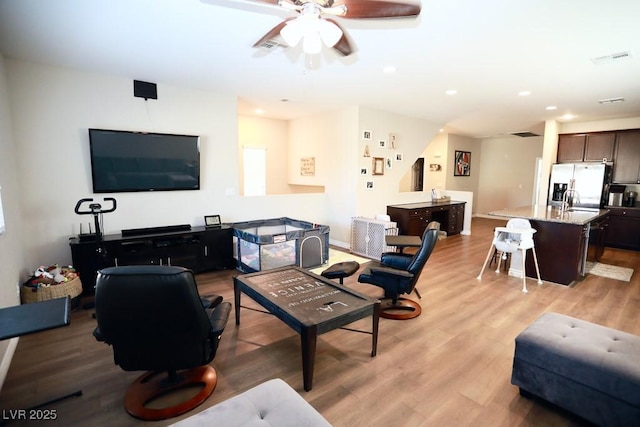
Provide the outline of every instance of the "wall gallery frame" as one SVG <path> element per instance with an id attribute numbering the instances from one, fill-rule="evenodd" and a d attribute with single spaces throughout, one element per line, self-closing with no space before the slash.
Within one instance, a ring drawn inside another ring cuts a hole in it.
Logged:
<path id="1" fill-rule="evenodd" d="M 471 152 L 465 151 L 459 151 L 455 150 L 454 171 L 454 176 L 470 176 L 470 162 Z"/>
<path id="2" fill-rule="evenodd" d="M 384 173 L 385 159 L 381 157 L 373 157 L 372 168 L 372 175 L 384 175 Z"/>

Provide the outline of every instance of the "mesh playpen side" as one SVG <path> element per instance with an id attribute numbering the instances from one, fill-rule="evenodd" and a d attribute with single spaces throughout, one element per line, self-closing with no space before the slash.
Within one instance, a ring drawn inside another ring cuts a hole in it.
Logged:
<path id="1" fill-rule="evenodd" d="M 304 268 L 311 268 L 319 266 L 327 262 L 329 255 L 329 227 L 284 217 L 280 218 L 247 221 L 232 224 L 234 231 L 234 256 L 240 271 L 247 273 L 294 265 Z"/>

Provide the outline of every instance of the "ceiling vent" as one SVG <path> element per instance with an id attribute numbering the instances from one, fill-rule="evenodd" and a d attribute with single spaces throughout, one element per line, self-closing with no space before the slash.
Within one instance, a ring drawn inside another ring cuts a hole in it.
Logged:
<path id="1" fill-rule="evenodd" d="M 528 137 L 532 137 L 541 136 L 532 132 L 526 131 L 522 131 L 524 132 L 517 132 L 511 133 L 511 135 L 525 138 Z"/>
<path id="2" fill-rule="evenodd" d="M 620 103 L 625 101 L 626 100 L 622 97 L 618 97 L 616 98 L 602 99 L 598 101 L 598 103 L 603 104 L 607 104 Z"/>
<path id="3" fill-rule="evenodd" d="M 264 41 L 258 45 L 259 48 L 264 49 L 270 51 L 278 51 L 283 50 L 289 47 L 285 42 L 280 40 L 279 41 L 277 37 L 273 37 Z"/>
<path id="4" fill-rule="evenodd" d="M 595 65 L 599 65 L 613 62 L 631 58 L 632 54 L 628 51 L 623 51 L 625 52 L 620 52 L 612 54 L 590 59 Z"/>

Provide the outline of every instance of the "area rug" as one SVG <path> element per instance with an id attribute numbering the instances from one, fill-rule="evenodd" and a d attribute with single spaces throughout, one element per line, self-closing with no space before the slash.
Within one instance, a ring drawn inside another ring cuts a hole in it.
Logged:
<path id="1" fill-rule="evenodd" d="M 617 280 L 629 282 L 632 276 L 634 270 L 632 268 L 620 267 L 607 264 L 600 263 L 594 262 L 586 262 L 586 273 Z"/>
<path id="2" fill-rule="evenodd" d="M 371 260 L 366 258 L 361 257 L 348 252 L 336 250 L 329 247 L 329 259 L 327 263 L 320 267 L 308 270 L 316 274 L 320 274 L 324 270 L 330 266 L 337 263 L 341 262 L 352 261 L 356 261 L 361 265 Z"/>

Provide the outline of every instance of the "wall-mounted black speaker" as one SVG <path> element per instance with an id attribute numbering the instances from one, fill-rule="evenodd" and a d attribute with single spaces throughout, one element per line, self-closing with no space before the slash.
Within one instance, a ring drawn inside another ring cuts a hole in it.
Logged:
<path id="1" fill-rule="evenodd" d="M 134 96 L 144 98 L 145 100 L 150 99 L 157 99 L 157 85 L 154 83 L 146 82 L 142 81 L 134 80 Z"/>

